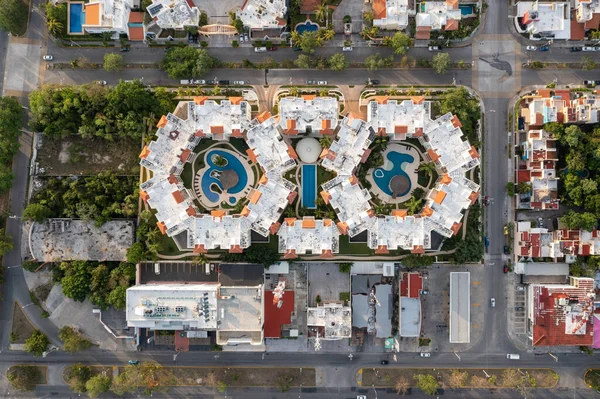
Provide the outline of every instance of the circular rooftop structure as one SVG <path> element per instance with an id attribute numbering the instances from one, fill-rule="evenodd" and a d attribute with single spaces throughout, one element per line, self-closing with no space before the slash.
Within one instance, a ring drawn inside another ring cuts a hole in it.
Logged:
<path id="1" fill-rule="evenodd" d="M 219 176 L 218 178 L 222 185 L 224 190 L 226 191 L 233 187 L 237 185 L 239 181 L 239 177 L 236 171 L 232 169 L 226 169 L 222 171 L 221 171 Z"/>
<path id="2" fill-rule="evenodd" d="M 396 199 L 396 197 L 405 195 L 410 189 L 411 185 L 410 181 L 407 176 L 400 174 L 393 176 L 390 182 L 390 189 L 392 193 L 392 198 Z"/>
<path id="3" fill-rule="evenodd" d="M 307 163 L 315 163 L 318 159 L 322 148 L 319 142 L 314 138 L 307 137 L 302 139 L 297 143 L 296 148 L 296 152 L 302 162 Z"/>

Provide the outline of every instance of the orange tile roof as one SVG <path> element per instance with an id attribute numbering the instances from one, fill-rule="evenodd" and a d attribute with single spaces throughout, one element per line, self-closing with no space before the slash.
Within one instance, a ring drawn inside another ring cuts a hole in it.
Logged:
<path id="1" fill-rule="evenodd" d="M 360 115 L 356 113 L 351 111 L 347 115 L 350 120 L 359 119 L 361 119 L 361 117 Z"/>
<path id="2" fill-rule="evenodd" d="M 438 191 L 432 200 L 436 203 L 441 205 L 446 196 L 446 193 L 442 191 Z"/>
<path id="3" fill-rule="evenodd" d="M 289 204 L 292 204 L 296 198 L 298 194 L 296 191 L 291 191 L 293 192 L 290 192 L 287 198 Z"/>
<path id="4" fill-rule="evenodd" d="M 457 115 L 453 115 L 452 119 L 451 120 L 452 123 L 455 128 L 462 127 L 462 125 Z"/>
<path id="5" fill-rule="evenodd" d="M 275 223 L 272 223 L 269 229 L 269 230 L 272 235 L 276 234 L 281 226 L 281 223 L 277 222 L 273 222 Z"/>
<path id="6" fill-rule="evenodd" d="M 325 191 L 321 191 L 320 194 L 323 199 L 325 203 L 325 204 L 329 204 L 330 199 L 332 198 L 329 192 Z"/>
<path id="7" fill-rule="evenodd" d="M 589 19 L 591 20 L 585 22 L 584 28 L 587 29 L 592 29 L 596 30 L 600 29 L 600 13 L 593 13 L 592 15 L 592 19 Z M 572 37 L 571 40 L 573 40 Z"/>
<path id="8" fill-rule="evenodd" d="M 182 193 L 178 190 L 172 193 L 172 195 L 175 200 L 177 204 L 182 203 L 185 199 Z"/>
<path id="9" fill-rule="evenodd" d="M 140 159 L 145 159 L 150 153 L 150 149 L 149 151 L 148 145 L 145 145 L 142 150 L 139 156 Z"/>
<path id="10" fill-rule="evenodd" d="M 187 149 L 183 150 L 180 156 L 180 160 L 185 163 L 188 159 L 192 152 L 190 149 Z"/>
<path id="11" fill-rule="evenodd" d="M 247 149 L 246 152 L 251 162 L 256 163 L 257 161 L 257 157 L 253 150 L 251 149 Z"/>
<path id="12" fill-rule="evenodd" d="M 250 209 L 246 206 L 245 205 L 240 214 L 242 216 L 247 216 L 251 213 Z"/>
<path id="13" fill-rule="evenodd" d="M 408 131 L 408 126 L 404 125 L 395 125 L 394 128 L 394 133 L 397 134 L 406 134 Z"/>
<path id="14" fill-rule="evenodd" d="M 265 185 L 268 181 L 268 178 L 266 174 L 262 175 L 259 181 L 259 184 Z"/>
<path id="15" fill-rule="evenodd" d="M 325 227 L 329 227 L 332 226 L 332 220 L 330 219 L 323 219 L 323 224 Z"/>
<path id="16" fill-rule="evenodd" d="M 552 90 L 550 89 L 538 89 L 537 91 L 538 95 L 542 97 L 543 98 L 550 98 Z"/>
<path id="17" fill-rule="evenodd" d="M 157 226 L 161 232 L 162 234 L 166 234 L 167 228 L 164 222 L 160 221 L 161 222 L 157 222 Z"/>
<path id="18" fill-rule="evenodd" d="M 208 100 L 208 97 L 206 96 L 195 96 L 197 97 L 193 97 L 193 100 L 196 105 L 203 105 L 206 100 Z"/>
<path id="19" fill-rule="evenodd" d="M 447 185 L 452 182 L 452 179 L 446 172 L 442 177 L 440 181 L 443 184 Z"/>
<path id="20" fill-rule="evenodd" d="M 389 249 L 388 251 L 387 245 L 379 245 L 375 251 L 375 254 L 389 254 Z"/>
<path id="21" fill-rule="evenodd" d="M 206 133 L 205 135 L 202 129 L 199 129 L 195 134 L 194 132 L 194 136 L 197 137 L 206 137 Z"/>
<path id="22" fill-rule="evenodd" d="M 256 116 L 256 120 L 257 119 L 259 123 L 261 123 L 269 119 L 271 116 L 270 112 L 266 111 L 264 111 L 264 112 Z"/>
<path id="23" fill-rule="evenodd" d="M 287 249 L 285 253 L 283 257 L 285 258 L 283 259 L 294 259 L 298 257 L 298 256 L 295 249 Z"/>
<path id="24" fill-rule="evenodd" d="M 284 218 L 284 223 L 288 226 L 293 226 L 296 220 L 296 218 Z"/>
<path id="25" fill-rule="evenodd" d="M 130 14 L 128 22 L 137 23 L 143 23 L 144 21 L 144 14 L 143 12 L 139 12 L 132 11 Z"/>
<path id="26" fill-rule="evenodd" d="M 458 4 L 459 0 L 446 0 L 446 4 L 448 9 L 458 9 Z"/>
<path id="27" fill-rule="evenodd" d="M 459 25 L 459 21 L 455 19 L 447 19 L 446 24 L 444 28 L 445 31 L 453 31 L 458 30 Z"/>
<path id="28" fill-rule="evenodd" d="M 451 228 L 452 232 L 453 230 L 454 235 L 458 234 L 459 231 L 462 225 L 462 223 L 455 222 Z"/>
<path id="29" fill-rule="evenodd" d="M 235 96 L 233 97 L 229 97 L 229 100 L 232 105 L 238 105 L 242 102 L 243 98 L 244 97 Z"/>
<path id="30" fill-rule="evenodd" d="M 157 124 L 157 128 L 165 127 L 168 122 L 167 118 L 164 114 L 160 119 L 158 123 Z"/>
<path id="31" fill-rule="evenodd" d="M 263 193 L 257 190 L 253 190 L 250 194 L 249 197 L 249 201 L 255 204 L 257 203 L 260 198 L 262 194 Z"/>
<path id="32" fill-rule="evenodd" d="M 332 250 L 327 249 L 323 249 L 325 250 L 322 250 L 322 254 L 318 257 L 325 259 L 329 259 L 334 257 Z"/>
<path id="33" fill-rule="evenodd" d="M 433 210 L 428 206 L 425 206 L 422 211 L 422 215 L 425 216 L 431 216 L 433 214 Z"/>
<path id="34" fill-rule="evenodd" d="M 186 213 L 189 215 L 187 216 L 197 216 L 197 213 L 195 209 L 191 206 L 190 206 L 186 209 Z"/>
<path id="35" fill-rule="evenodd" d="M 323 149 L 320 154 L 319 157 L 320 159 L 324 159 L 328 154 L 329 151 L 328 148 L 323 148 Z"/>
<path id="36" fill-rule="evenodd" d="M 85 15 L 85 25 L 94 26 L 98 26 L 100 23 L 100 3 L 95 3 L 93 4 L 88 4 L 84 5 Z"/>
<path id="37" fill-rule="evenodd" d="M 425 97 L 423 96 L 412 96 L 411 99 L 415 105 L 421 104 L 425 102 Z"/>
<path id="38" fill-rule="evenodd" d="M 298 156 L 291 144 L 288 144 L 287 152 L 292 159 L 297 159 L 298 157 Z"/>
<path id="39" fill-rule="evenodd" d="M 433 149 L 428 149 L 427 152 L 433 162 L 437 161 L 440 157 Z"/>
<path id="40" fill-rule="evenodd" d="M 412 254 L 424 254 L 424 247 L 422 246 L 417 245 L 416 247 L 415 245 L 411 251 Z"/>
<path id="41" fill-rule="evenodd" d="M 397 217 L 403 218 L 407 216 L 407 210 L 403 209 L 394 209 L 391 214 L 392 216 Z"/>
<path id="42" fill-rule="evenodd" d="M 210 129 L 211 133 L 214 134 L 223 134 L 224 132 L 224 126 L 212 126 L 211 124 Z"/>
<path id="43" fill-rule="evenodd" d="M 375 96 L 374 99 L 378 104 L 387 104 L 388 100 L 389 100 L 389 96 Z"/>
<path id="44" fill-rule="evenodd" d="M 478 199 L 479 195 L 479 193 L 477 192 L 472 192 L 469 197 L 470 201 L 471 199 L 471 204 L 474 204 L 477 199 Z"/>
<path id="45" fill-rule="evenodd" d="M 347 224 L 342 222 L 339 222 L 335 225 L 337 225 L 338 229 L 340 232 L 340 234 L 347 235 L 348 233 L 348 226 Z"/>
<path id="46" fill-rule="evenodd" d="M 373 7 L 372 5 L 373 11 L 374 19 L 382 19 L 386 18 L 387 13 L 386 12 L 386 0 L 373 0 Z"/>
<path id="47" fill-rule="evenodd" d="M 417 29 L 415 35 L 415 39 L 420 40 L 429 40 L 431 36 L 431 27 L 426 27 L 420 26 L 422 27 L 417 27 Z"/>
<path id="48" fill-rule="evenodd" d="M 479 158 L 479 155 L 477 149 L 473 146 L 472 145 L 469 151 L 469 154 L 474 158 Z"/>
<path id="49" fill-rule="evenodd" d="M 316 226 L 316 222 L 314 218 L 303 218 L 302 221 L 302 228 L 305 229 L 314 229 Z"/>
<path id="50" fill-rule="evenodd" d="M 323 134 L 333 134 L 333 129 L 331 129 L 331 120 L 325 119 L 323 120 L 322 120 L 320 133 Z"/>
<path id="51" fill-rule="evenodd" d="M 173 184 L 177 184 L 178 182 L 178 178 L 174 174 L 170 174 L 167 179 L 169 183 Z"/>
<path id="52" fill-rule="evenodd" d="M 243 251 L 243 249 L 239 246 L 241 245 L 234 245 L 229 249 L 229 253 L 242 253 Z"/>
<path id="53" fill-rule="evenodd" d="M 310 101 L 314 100 L 316 97 L 316 95 L 312 94 L 314 95 L 308 94 L 303 94 L 301 97 L 305 100 Z"/>
<path id="54" fill-rule="evenodd" d="M 570 27 L 570 40 L 584 40 L 585 38 L 585 24 L 583 23 L 578 23 L 575 17 L 571 18 Z"/>
<path id="55" fill-rule="evenodd" d="M 128 36 L 130 41 L 143 41 L 144 39 L 144 28 L 139 26 L 128 26 Z"/>
<path id="56" fill-rule="evenodd" d="M 296 120 L 294 119 L 287 119 L 286 122 L 286 128 L 284 131 L 285 134 L 297 134 L 298 132 L 298 130 L 296 128 Z"/>
<path id="57" fill-rule="evenodd" d="M 232 137 L 241 138 L 243 137 L 243 135 L 240 129 L 232 129 L 232 133 L 231 135 Z"/>
<path id="58" fill-rule="evenodd" d="M 204 244 L 196 244 L 193 251 L 195 253 L 206 253 L 208 252 L 205 248 Z"/>
<path id="59" fill-rule="evenodd" d="M 212 215 L 210 216 L 217 218 L 221 218 L 226 215 L 227 212 L 224 210 L 221 209 L 217 210 L 212 210 L 210 214 Z"/>
<path id="60" fill-rule="evenodd" d="M 305 14 L 314 14 L 320 3 L 320 1 L 318 0 L 303 0 L 301 3 L 300 9 L 300 13 Z"/>
<path id="61" fill-rule="evenodd" d="M 150 198 L 148 193 L 144 191 L 140 191 L 139 194 L 141 199 L 145 201 L 146 201 Z"/>

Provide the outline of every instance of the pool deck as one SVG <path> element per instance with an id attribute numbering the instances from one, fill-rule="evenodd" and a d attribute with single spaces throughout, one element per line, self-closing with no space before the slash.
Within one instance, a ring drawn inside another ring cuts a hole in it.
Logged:
<path id="1" fill-rule="evenodd" d="M 70 29 L 71 25 L 70 21 L 71 15 L 71 11 L 70 9 L 72 4 L 81 4 L 82 8 L 82 15 L 85 15 L 84 9 L 85 5 L 86 4 L 82 1 L 76 1 L 72 2 L 67 2 L 67 34 L 70 35 L 84 35 L 85 33 L 83 26 L 85 23 L 85 18 L 82 22 L 81 25 L 82 27 L 81 32 L 72 32 Z"/>
<path id="2" fill-rule="evenodd" d="M 417 170 L 422 159 L 417 149 L 403 143 L 399 144 L 389 144 L 387 148 L 382 154 L 384 161 L 382 168 L 389 171 L 393 166 L 387 157 L 388 153 L 393 151 L 411 155 L 415 160 L 415 162 L 409 163 L 407 162 L 403 163 L 403 169 L 409 177 L 411 185 L 411 190 L 405 195 L 394 198 L 381 190 L 374 180 L 372 174 L 376 168 L 371 169 L 367 172 L 366 179 L 371 183 L 371 187 L 370 191 L 374 197 L 376 197 L 385 203 L 396 204 L 404 202 L 410 199 L 412 191 L 416 188 L 420 187 L 427 191 L 427 188 L 423 187 L 418 184 L 418 172 Z"/>
<path id="3" fill-rule="evenodd" d="M 204 208 L 213 208 L 220 207 L 222 202 L 224 202 L 232 207 L 236 205 L 229 202 L 229 197 L 234 197 L 236 200 L 236 204 L 242 199 L 248 195 L 252 188 L 252 184 L 254 181 L 254 172 L 251 168 L 246 157 L 242 156 L 239 152 L 221 147 L 216 147 L 218 144 L 210 147 L 195 156 L 203 156 L 205 165 L 204 167 L 195 173 L 194 178 L 194 189 L 193 189 L 195 197 L 201 204 Z M 201 181 L 202 177 L 211 167 L 207 161 L 208 153 L 215 150 L 222 151 L 231 154 L 237 158 L 244 167 L 248 177 L 248 182 L 245 188 L 236 194 L 229 193 L 225 191 L 220 194 L 216 193 L 219 197 L 217 202 L 212 202 L 203 194 Z M 191 161 L 195 163 L 195 158 Z"/>

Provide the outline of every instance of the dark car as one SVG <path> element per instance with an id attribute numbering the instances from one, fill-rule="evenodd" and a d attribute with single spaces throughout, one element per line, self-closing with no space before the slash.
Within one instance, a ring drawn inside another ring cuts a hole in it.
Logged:
<path id="1" fill-rule="evenodd" d="M 267 51 L 277 51 L 277 47 L 269 47 L 268 46 Z"/>
<path id="2" fill-rule="evenodd" d="M 379 363 L 381 363 L 381 365 L 388 365 L 389 363 L 389 361 L 387 360 L 383 360 Z"/>
<path id="3" fill-rule="evenodd" d="M 489 247 L 490 243 L 488 236 L 484 236 L 484 243 L 486 247 Z"/>
<path id="4" fill-rule="evenodd" d="M 372 85 L 378 85 L 380 84 L 380 80 L 376 79 L 372 79 L 371 82 Z"/>
<path id="5" fill-rule="evenodd" d="M 129 360 L 128 363 L 130 365 L 139 365 L 140 362 L 137 360 Z"/>
<path id="6" fill-rule="evenodd" d="M 210 80 L 206 80 L 205 83 L 207 85 L 212 85 L 216 84 L 216 81 Z"/>
<path id="7" fill-rule="evenodd" d="M 547 51 L 549 50 L 549 46 L 545 45 L 546 46 L 541 46 L 539 49 L 539 51 Z"/>
<path id="8" fill-rule="evenodd" d="M 577 52 L 582 51 L 582 48 L 580 47 L 571 47 L 570 50 L 572 52 Z"/>
<path id="9" fill-rule="evenodd" d="M 508 255 L 509 253 L 509 247 L 506 245 L 505 244 L 503 248 L 504 254 Z"/>
<path id="10" fill-rule="evenodd" d="M 522 311 L 525 309 L 522 307 L 518 306 L 514 308 L 516 309 L 514 310 L 518 311 Z"/>
<path id="11" fill-rule="evenodd" d="M 508 266 L 505 264 L 503 268 L 503 272 L 506 273 L 508 273 Z"/>
<path id="12" fill-rule="evenodd" d="M 299 47 L 293 47 L 293 51 L 301 51 L 303 50 Z"/>
<path id="13" fill-rule="evenodd" d="M 122 47 L 120 48 L 120 52 L 128 52 L 130 51 L 130 47 L 128 46 L 126 47 Z"/>
<path id="14" fill-rule="evenodd" d="M 228 80 L 219 80 L 218 83 L 220 85 L 229 85 L 230 83 L 230 81 Z"/>
<path id="15" fill-rule="evenodd" d="M 317 84 L 317 81 L 311 80 L 307 80 L 307 84 L 311 85 L 312 84 Z"/>

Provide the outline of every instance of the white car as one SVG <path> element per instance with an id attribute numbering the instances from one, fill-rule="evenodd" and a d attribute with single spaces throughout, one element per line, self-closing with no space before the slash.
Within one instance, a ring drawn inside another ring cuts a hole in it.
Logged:
<path id="1" fill-rule="evenodd" d="M 491 298 L 490 300 L 490 304 L 492 308 L 495 308 L 495 303 L 496 305 L 495 298 Z"/>
<path id="2" fill-rule="evenodd" d="M 526 46 L 526 51 L 536 51 L 537 49 L 537 47 L 535 46 Z"/>
<path id="3" fill-rule="evenodd" d="M 255 47 L 255 52 L 266 52 L 267 50 L 267 48 L 265 47 Z"/>
<path id="4" fill-rule="evenodd" d="M 243 34 L 239 34 L 239 42 L 242 43 L 246 40 L 244 40 L 244 36 Z"/>
<path id="5" fill-rule="evenodd" d="M 434 52 L 439 51 L 439 47 L 437 46 L 429 46 L 429 51 Z"/>
<path id="6" fill-rule="evenodd" d="M 525 287 L 521 286 L 517 286 L 516 289 L 518 291 L 525 291 Z"/>
<path id="7" fill-rule="evenodd" d="M 206 83 L 205 80 L 195 80 L 194 79 L 193 84 L 200 85 L 204 85 Z"/>
<path id="8" fill-rule="evenodd" d="M 233 81 L 232 84 L 235 85 L 244 85 L 245 83 L 245 81 Z"/>
<path id="9" fill-rule="evenodd" d="M 584 47 L 583 46 L 582 51 L 589 52 L 600 51 L 600 47 Z"/>
<path id="10" fill-rule="evenodd" d="M 100 81 L 95 82 L 100 85 L 107 85 L 107 82 L 102 80 Z"/>
<path id="11" fill-rule="evenodd" d="M 346 46 L 342 48 L 342 51 L 345 52 L 349 52 L 353 50 L 353 48 L 349 46 Z"/>
<path id="12" fill-rule="evenodd" d="M 49 61 L 53 60 L 53 56 L 51 55 L 44 55 L 43 58 L 43 60 Z"/>
<path id="13" fill-rule="evenodd" d="M 427 358 L 431 357 L 431 353 L 423 352 L 421 352 L 420 355 L 422 357 Z"/>
<path id="14" fill-rule="evenodd" d="M 327 85 L 327 81 L 319 81 L 318 80 L 317 85 Z"/>

